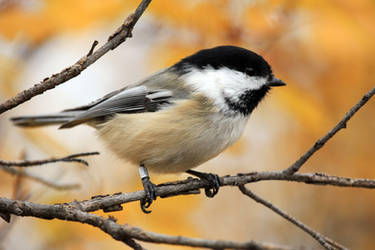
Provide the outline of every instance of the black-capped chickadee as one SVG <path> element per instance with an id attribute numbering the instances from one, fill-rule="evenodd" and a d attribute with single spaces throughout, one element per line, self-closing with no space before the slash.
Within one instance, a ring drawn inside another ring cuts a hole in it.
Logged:
<path id="1" fill-rule="evenodd" d="M 216 156 L 236 141 L 241 135 L 251 113 L 272 87 L 286 85 L 282 81 L 274 77 L 270 66 L 260 55 L 240 47 L 230 46 L 220 46 L 209 49 L 205 49 L 183 59 L 174 65 L 158 72 L 141 81 L 110 93 L 102 98 L 87 105 L 63 111 L 59 113 L 39 116 L 27 116 L 11 118 L 14 124 L 21 126 L 38 126 L 56 124 L 62 124 L 59 128 L 70 128 L 83 123 L 90 125 L 97 129 L 99 135 L 118 156 L 139 166 L 139 171 L 146 194 L 146 198 L 141 203 L 141 207 L 145 212 L 155 198 L 155 186 L 150 180 L 147 169 L 162 173 L 171 173 L 186 172 L 207 180 L 210 184 L 206 189 L 206 196 L 213 197 L 219 190 L 219 180 L 217 175 L 198 172 L 190 169 L 198 166 Z"/>

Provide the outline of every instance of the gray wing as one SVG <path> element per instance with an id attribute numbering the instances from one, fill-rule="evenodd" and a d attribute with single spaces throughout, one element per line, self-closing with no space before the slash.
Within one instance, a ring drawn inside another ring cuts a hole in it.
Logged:
<path id="1" fill-rule="evenodd" d="M 92 120 L 97 122 L 100 121 L 104 121 L 110 116 L 120 113 L 154 112 L 166 106 L 171 105 L 171 98 L 173 97 L 173 93 L 169 90 L 163 89 L 152 89 L 142 85 L 140 86 L 128 87 L 111 93 L 96 101 L 90 104 L 76 108 L 63 111 L 63 112 L 82 111 L 75 118 L 59 127 L 62 128 L 68 128 Z"/>

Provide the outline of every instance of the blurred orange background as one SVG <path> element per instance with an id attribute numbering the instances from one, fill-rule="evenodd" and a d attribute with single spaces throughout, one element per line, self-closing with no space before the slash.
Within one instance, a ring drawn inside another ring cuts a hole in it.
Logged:
<path id="1" fill-rule="evenodd" d="M 300 0 L 218 0 L 214 1 L 194 0 L 154 0 L 136 25 L 132 38 L 104 56 L 74 79 L 0 116 L 0 158 L 6 160 L 19 160 L 24 153 L 29 160 L 89 151 L 100 151 L 101 155 L 88 158 L 91 167 L 61 163 L 33 168 L 26 171 L 60 184 L 79 183 L 82 187 L 77 190 L 58 191 L 26 179 L 22 190 L 33 202 L 50 203 L 87 199 L 93 195 L 120 192 L 129 192 L 141 189 L 137 168 L 119 160 L 104 147 L 91 128 L 82 126 L 69 130 L 58 130 L 54 127 L 25 130 L 11 126 L 9 118 L 15 115 L 49 113 L 87 103 L 113 90 L 134 82 L 200 49 L 227 44 L 242 46 L 260 53 L 272 66 L 276 76 L 288 83 L 287 87 L 275 89 L 252 115 L 242 139 L 226 152 L 197 169 L 222 175 L 253 171 L 278 170 L 288 167 L 320 137 L 326 133 L 375 83 L 373 72 L 375 65 L 375 2 L 371 0 Z M 102 45 L 109 36 L 136 7 L 139 1 L 121 0 L 1 0 L 0 5 L 0 102 L 72 64 L 89 51 L 92 42 L 97 39 Z M 122 223 L 138 226 L 146 230 L 175 235 L 238 241 L 256 240 L 300 248 L 315 249 L 320 247 L 311 237 L 272 212 L 242 195 L 236 188 L 224 187 L 214 199 L 206 199 L 204 195 L 159 199 L 151 207 L 153 212 L 147 216 L 140 211 L 138 203 L 124 205 L 124 211 L 112 213 Z M 373 249 L 375 244 L 375 194 L 370 190 L 276 182 L 250 183 L 249 188 L 308 225 L 349 248 L 358 249 Z M 374 157 L 375 139 L 375 101 L 371 100 L 348 124 L 348 128 L 340 132 L 302 168 L 301 172 L 323 172 L 334 175 L 375 179 Z M 60 250 L 87 249 L 124 249 L 124 245 L 95 228 L 70 222 L 40 220 L 33 218 L 18 218 L 0 245 L 5 249 L 56 249 Z M 0 196 L 13 197 L 15 177 L 1 171 Z M 174 176 L 151 176 L 155 182 L 186 178 L 186 174 Z M 180 249 L 163 245 L 142 244 L 149 249 Z M 4 230 L 4 224 L 0 224 L 0 230 Z"/>

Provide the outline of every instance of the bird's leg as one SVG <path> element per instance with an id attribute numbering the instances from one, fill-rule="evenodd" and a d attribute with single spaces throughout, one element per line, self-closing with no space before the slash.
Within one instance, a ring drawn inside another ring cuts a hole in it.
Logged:
<path id="1" fill-rule="evenodd" d="M 200 172 L 193 170 L 187 170 L 186 173 L 193 175 L 200 178 L 200 179 L 204 180 L 209 183 L 205 189 L 205 192 L 206 196 L 211 198 L 215 196 L 218 192 L 220 187 L 220 179 L 218 175 L 210 173 L 206 173 Z"/>
<path id="2" fill-rule="evenodd" d="M 144 213 L 150 213 L 152 212 L 146 209 L 149 208 L 153 201 L 154 200 L 156 200 L 156 186 L 150 180 L 150 178 L 146 167 L 142 164 L 141 164 L 139 168 L 139 172 L 140 178 L 141 178 L 145 193 L 145 198 L 141 199 L 140 202 L 141 208 Z"/>

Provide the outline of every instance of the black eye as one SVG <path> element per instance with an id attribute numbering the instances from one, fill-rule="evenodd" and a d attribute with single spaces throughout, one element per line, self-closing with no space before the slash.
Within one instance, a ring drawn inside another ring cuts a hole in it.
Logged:
<path id="1" fill-rule="evenodd" d="M 245 71 L 246 74 L 251 76 L 254 75 L 255 75 L 255 70 L 252 68 L 246 68 Z"/>

